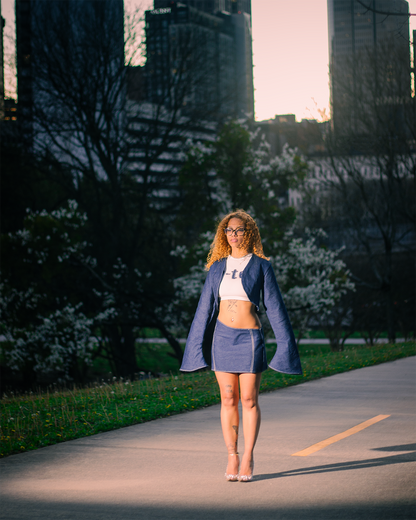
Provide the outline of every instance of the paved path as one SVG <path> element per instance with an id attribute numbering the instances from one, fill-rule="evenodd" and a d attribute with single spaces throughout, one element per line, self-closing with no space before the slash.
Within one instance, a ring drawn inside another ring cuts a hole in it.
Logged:
<path id="1" fill-rule="evenodd" d="M 256 480 L 250 483 L 228 483 L 223 479 L 226 457 L 219 425 L 219 406 L 130 427 L 6 458 L 0 462 L 2 496 L 0 510 L 0 518 L 6 520 L 128 520 L 132 519 L 229 520 L 255 519 L 292 520 L 382 520 L 415 519 L 416 448 L 415 421 L 415 380 L 416 356 L 331 377 L 262 395 L 261 402 L 263 421 L 256 453 Z M 308 456 L 291 456 L 297 452 L 379 415 L 391 416 Z"/>

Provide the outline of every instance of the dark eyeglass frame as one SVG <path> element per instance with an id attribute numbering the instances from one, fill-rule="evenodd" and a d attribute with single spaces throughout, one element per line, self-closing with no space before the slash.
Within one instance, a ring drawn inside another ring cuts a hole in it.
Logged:
<path id="1" fill-rule="evenodd" d="M 224 229 L 224 232 L 226 236 L 244 236 L 245 232 L 245 228 L 240 227 L 234 230 L 232 228 L 228 228 L 228 227 Z"/>

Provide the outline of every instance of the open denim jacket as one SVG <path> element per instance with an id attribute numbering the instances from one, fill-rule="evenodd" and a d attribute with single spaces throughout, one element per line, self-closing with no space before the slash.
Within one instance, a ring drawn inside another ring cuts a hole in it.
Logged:
<path id="1" fill-rule="evenodd" d="M 250 301 L 259 309 L 260 294 L 262 290 L 264 306 L 277 341 L 277 350 L 271 362 L 269 367 L 279 372 L 302 375 L 302 370 L 299 355 L 290 320 L 279 289 L 273 269 L 270 262 L 253 254 L 242 275 L 242 284 Z M 202 345 L 217 318 L 219 307 L 219 288 L 226 266 L 225 258 L 214 263 L 209 270 L 187 340 L 186 346 L 180 371 L 191 372 L 208 366 L 203 355 Z"/>

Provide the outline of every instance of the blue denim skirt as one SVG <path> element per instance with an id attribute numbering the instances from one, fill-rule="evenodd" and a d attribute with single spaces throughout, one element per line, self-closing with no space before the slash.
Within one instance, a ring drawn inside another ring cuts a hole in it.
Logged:
<path id="1" fill-rule="evenodd" d="M 266 354 L 263 329 L 243 329 L 230 327 L 217 320 L 213 336 L 212 347 L 212 370 L 216 371 L 232 373 L 260 373 L 264 371 L 268 368 Z"/>

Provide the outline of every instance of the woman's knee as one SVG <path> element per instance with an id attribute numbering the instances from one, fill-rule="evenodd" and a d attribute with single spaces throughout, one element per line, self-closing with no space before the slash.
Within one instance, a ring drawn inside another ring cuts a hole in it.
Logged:
<path id="1" fill-rule="evenodd" d="M 239 400 L 238 396 L 233 393 L 228 393 L 226 394 L 221 396 L 221 401 L 222 405 L 228 408 L 233 408 L 238 407 L 238 404 Z"/>
<path id="2" fill-rule="evenodd" d="M 258 406 L 258 399 L 256 395 L 252 395 L 251 394 L 247 395 L 242 395 L 241 398 L 242 407 L 246 409 L 251 409 Z"/>

